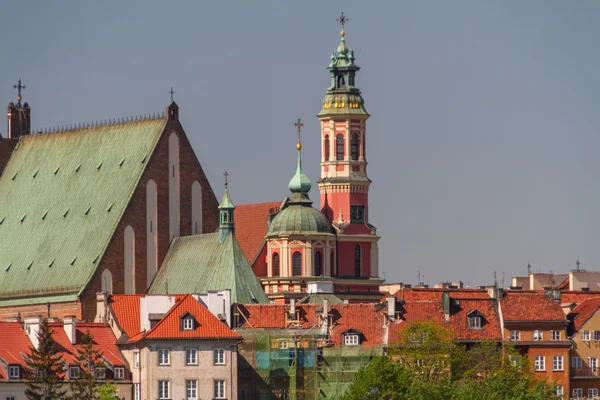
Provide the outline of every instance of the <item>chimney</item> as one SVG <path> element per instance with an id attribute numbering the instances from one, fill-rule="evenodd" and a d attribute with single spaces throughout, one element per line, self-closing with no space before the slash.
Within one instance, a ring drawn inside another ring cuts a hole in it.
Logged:
<path id="1" fill-rule="evenodd" d="M 446 291 L 445 290 L 442 294 L 442 302 L 445 320 L 445 321 L 449 321 L 450 319 L 450 293 Z"/>
<path id="2" fill-rule="evenodd" d="M 561 291 L 558 289 L 553 289 L 552 292 L 552 297 L 555 302 L 560 303 L 561 301 Z"/>
<path id="3" fill-rule="evenodd" d="M 291 298 L 290 301 L 290 309 L 289 314 L 291 319 L 295 319 L 296 312 L 295 307 L 295 298 Z"/>
<path id="4" fill-rule="evenodd" d="M 71 344 L 76 344 L 76 317 L 74 316 L 65 316 L 63 321 L 64 329 L 65 332 Z"/>
<path id="5" fill-rule="evenodd" d="M 328 301 L 327 299 L 323 299 L 323 306 L 322 317 L 323 325 L 324 327 L 328 327 L 329 323 L 328 312 Z"/>
<path id="6" fill-rule="evenodd" d="M 31 125 L 31 110 L 28 103 L 24 103 L 22 107 L 20 103 L 15 104 L 11 102 L 8 106 L 7 111 L 8 137 L 10 139 L 18 139 L 20 136 L 29 134 Z"/>
<path id="7" fill-rule="evenodd" d="M 101 322 L 108 323 L 109 316 L 108 303 L 108 297 L 107 293 L 103 292 L 96 292 L 96 313 L 95 322 Z"/>
<path id="8" fill-rule="evenodd" d="M 29 338 L 32 343 L 33 347 L 37 349 L 39 345 L 38 333 L 41 327 L 42 321 L 42 316 L 35 316 L 31 317 L 25 317 L 25 330 Z"/>
<path id="9" fill-rule="evenodd" d="M 395 318 L 396 308 L 396 298 L 393 296 L 391 296 L 387 298 L 387 316 L 389 320 L 393 320 Z"/>

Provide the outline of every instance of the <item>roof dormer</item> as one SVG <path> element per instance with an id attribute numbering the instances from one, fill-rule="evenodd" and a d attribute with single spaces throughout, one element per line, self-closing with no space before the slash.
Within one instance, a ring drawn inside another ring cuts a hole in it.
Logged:
<path id="1" fill-rule="evenodd" d="M 181 321 L 180 328 L 183 331 L 191 331 L 195 330 L 198 325 L 198 324 L 194 316 L 188 312 L 185 312 L 180 318 Z"/>

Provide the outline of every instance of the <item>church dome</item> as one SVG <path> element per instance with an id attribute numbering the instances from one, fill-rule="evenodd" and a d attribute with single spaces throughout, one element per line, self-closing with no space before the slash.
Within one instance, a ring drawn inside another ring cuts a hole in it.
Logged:
<path id="1" fill-rule="evenodd" d="M 320 212 L 308 204 L 292 204 L 285 208 L 276 215 L 270 223 L 268 235 L 299 233 L 332 233 L 331 225 L 327 218 Z"/>

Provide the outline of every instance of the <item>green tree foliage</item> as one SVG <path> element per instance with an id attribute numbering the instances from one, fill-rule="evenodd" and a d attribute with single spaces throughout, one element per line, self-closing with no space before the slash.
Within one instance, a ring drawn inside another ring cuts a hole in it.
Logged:
<path id="1" fill-rule="evenodd" d="M 110 382 L 108 382 L 103 385 L 99 387 L 98 394 L 98 400 L 118 400 L 117 391 L 117 387 L 114 383 Z"/>
<path id="2" fill-rule="evenodd" d="M 81 343 L 79 348 L 76 360 L 80 370 L 80 378 L 70 380 L 71 388 L 72 398 L 80 400 L 98 400 L 97 372 L 99 368 L 105 368 L 105 365 L 101 357 L 101 353 L 94 345 L 93 335 L 88 331 L 81 336 Z"/>
<path id="3" fill-rule="evenodd" d="M 352 384 L 341 400 L 469 400 L 473 399 L 494 400 L 544 400 L 553 399 L 553 387 L 542 381 L 536 380 L 527 359 L 520 356 L 512 346 L 501 347 L 498 342 L 481 342 L 468 351 L 451 339 L 451 332 L 441 326 L 428 322 L 409 323 L 403 330 L 397 344 L 390 346 L 386 356 L 374 359 L 356 374 Z"/>
<path id="4" fill-rule="evenodd" d="M 32 400 L 50 400 L 61 399 L 64 397 L 67 390 L 63 388 L 63 379 L 65 370 L 63 362 L 59 355 L 56 354 L 56 343 L 52 336 L 52 329 L 49 324 L 48 320 L 44 318 L 37 334 L 39 344 L 37 348 L 30 347 L 30 354 L 26 360 L 25 376 L 28 380 L 25 392 L 27 399 Z"/>

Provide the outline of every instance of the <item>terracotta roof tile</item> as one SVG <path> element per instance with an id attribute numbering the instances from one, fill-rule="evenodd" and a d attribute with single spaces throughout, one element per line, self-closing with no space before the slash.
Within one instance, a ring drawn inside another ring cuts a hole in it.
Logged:
<path id="1" fill-rule="evenodd" d="M 27 335 L 21 327 L 21 324 L 17 322 L 0 322 L 0 337 L 2 341 L 0 345 L 0 358 L 9 364 L 18 364 L 24 366 L 25 363 L 23 355 L 29 353 L 29 349 L 32 345 Z M 4 371 L 0 367 L 0 380 L 6 380 L 8 371 Z"/>
<path id="2" fill-rule="evenodd" d="M 446 289 L 424 288 L 406 288 L 400 290 L 394 294 L 396 298 L 407 301 L 441 301 L 443 292 L 449 292 L 451 298 L 456 299 L 467 298 L 474 298 L 489 299 L 490 297 L 485 289 Z"/>
<path id="3" fill-rule="evenodd" d="M 141 328 L 140 319 L 140 298 L 145 295 L 136 294 L 134 295 L 111 295 L 109 298 L 109 304 L 121 329 L 130 337 L 132 337 L 140 332 Z"/>
<path id="4" fill-rule="evenodd" d="M 502 312 L 504 321 L 565 321 L 565 316 L 560 303 L 554 301 L 550 296 L 543 293 L 536 293 L 515 291 L 509 292 L 507 291 L 501 301 Z"/>
<path id="5" fill-rule="evenodd" d="M 116 344 L 117 340 L 110 326 L 104 323 L 90 323 L 78 322 L 76 325 L 76 349 L 80 347 L 81 340 L 81 336 L 89 331 L 92 334 L 96 348 L 100 350 L 105 360 L 112 365 L 118 365 L 122 366 L 126 364 Z"/>
<path id="6" fill-rule="evenodd" d="M 557 287 L 560 290 L 567 290 L 570 286 L 570 279 L 568 275 L 563 282 Z"/>
<path id="7" fill-rule="evenodd" d="M 593 316 L 600 307 L 600 298 L 595 298 L 591 299 L 586 299 L 569 313 L 568 318 L 573 323 L 571 327 L 575 328 L 571 331 L 574 333 L 580 330 L 585 323 Z"/>
<path id="8" fill-rule="evenodd" d="M 268 223 L 267 219 L 268 215 L 272 213 L 272 210 L 277 210 L 282 202 L 267 202 L 263 203 L 248 204 L 236 206 L 235 212 L 236 226 L 236 238 L 241 248 L 249 263 L 252 264 L 255 258 L 261 249 L 263 245 L 268 229 Z"/>
<path id="9" fill-rule="evenodd" d="M 586 292 L 580 291 L 561 291 L 561 303 L 574 303 L 579 304 L 588 299 L 596 298 L 600 298 L 600 291 L 590 291 Z"/>
<path id="10" fill-rule="evenodd" d="M 186 295 L 183 299 L 174 305 L 171 309 L 150 331 L 143 335 L 143 339 L 160 339 L 164 338 L 173 339 L 241 339 L 240 335 L 230 329 L 215 316 L 205 307 L 201 304 L 191 295 Z M 198 326 L 192 330 L 181 330 L 181 317 L 188 313 L 193 315 Z"/>

